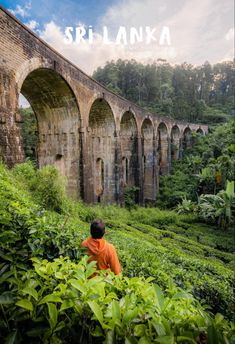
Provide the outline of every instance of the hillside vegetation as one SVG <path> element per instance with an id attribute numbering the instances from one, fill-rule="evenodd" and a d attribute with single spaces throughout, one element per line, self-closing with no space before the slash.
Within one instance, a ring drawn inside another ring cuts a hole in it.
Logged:
<path id="1" fill-rule="evenodd" d="M 233 256 L 234 250 L 231 229 L 225 232 L 199 222 L 195 215 L 178 215 L 173 211 L 162 211 L 156 208 L 137 208 L 129 211 L 115 206 L 87 206 L 81 203 L 74 203 L 65 197 L 62 181 L 53 167 L 47 167 L 37 172 L 30 162 L 16 166 L 11 172 L 2 165 L 0 167 L 0 274 L 0 305 L 0 338 L 7 343 L 18 343 L 23 341 L 29 343 L 125 343 L 234 343 L 234 329 L 231 323 L 233 312 L 233 295 L 234 273 Z M 89 235 L 89 222 L 98 217 L 104 218 L 107 228 L 107 239 L 116 246 L 123 268 L 123 276 L 101 273 L 94 278 L 90 278 L 94 271 L 94 263 L 88 263 L 80 245 L 82 240 Z"/>

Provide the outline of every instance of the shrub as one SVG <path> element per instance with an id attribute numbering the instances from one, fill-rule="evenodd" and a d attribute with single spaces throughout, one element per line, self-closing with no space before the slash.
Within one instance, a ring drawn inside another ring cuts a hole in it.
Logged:
<path id="1" fill-rule="evenodd" d="M 33 181 L 31 185 L 31 189 L 36 199 L 41 205 L 47 209 L 53 210 L 61 212 L 63 208 L 63 204 L 65 200 L 65 181 L 59 174 L 58 170 L 53 166 L 46 166 L 39 170 L 38 169 L 36 176 Z"/>

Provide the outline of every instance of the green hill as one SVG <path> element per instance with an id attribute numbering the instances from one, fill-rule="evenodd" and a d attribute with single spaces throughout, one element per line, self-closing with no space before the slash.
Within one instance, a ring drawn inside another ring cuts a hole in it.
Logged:
<path id="1" fill-rule="evenodd" d="M 39 171 L 35 170 L 31 163 L 18 165 L 10 171 L 0 164 L 0 305 L 0 341 L 9 343 L 84 343 L 235 343 L 234 328 L 232 324 L 234 297 L 233 293 L 234 281 L 234 250 L 232 230 L 222 231 L 215 227 L 200 223 L 195 215 L 179 215 L 173 211 L 165 211 L 154 208 L 136 208 L 129 210 L 115 206 L 88 206 L 82 203 L 74 203 L 65 196 L 62 179 L 53 167 L 46 167 Z M 98 217 L 105 221 L 108 232 L 106 238 L 116 246 L 123 268 L 123 276 L 102 273 L 91 279 L 95 268 L 93 263 L 88 264 L 80 245 L 82 240 L 89 235 L 89 222 Z"/>

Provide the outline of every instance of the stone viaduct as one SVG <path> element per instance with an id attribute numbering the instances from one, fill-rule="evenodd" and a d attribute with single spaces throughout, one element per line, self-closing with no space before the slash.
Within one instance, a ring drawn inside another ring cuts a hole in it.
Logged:
<path id="1" fill-rule="evenodd" d="M 142 204 L 156 200 L 158 191 L 159 175 L 169 174 L 172 160 L 181 158 L 184 149 L 192 144 L 192 132 L 207 133 L 208 127 L 203 125 L 180 122 L 168 117 L 164 117 L 148 112 L 125 99 L 111 92 L 87 75 L 48 45 L 7 11 L 0 6 L 0 158 L 10 167 L 17 163 L 24 161 L 24 155 L 21 132 L 22 120 L 19 110 L 19 94 L 23 94 L 29 102 L 36 116 L 38 129 L 38 135 L 37 156 L 39 167 L 49 164 L 54 164 L 67 179 L 67 193 L 75 198 L 81 198 L 87 202 L 120 203 L 123 199 L 123 193 L 126 186 L 139 186 L 138 201 Z"/>

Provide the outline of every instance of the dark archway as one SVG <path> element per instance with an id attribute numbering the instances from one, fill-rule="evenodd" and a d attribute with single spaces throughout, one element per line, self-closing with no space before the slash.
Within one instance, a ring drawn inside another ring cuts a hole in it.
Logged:
<path id="1" fill-rule="evenodd" d="M 45 68 L 40 68 L 33 71 L 27 76 L 22 85 L 21 92 L 30 104 L 35 114 L 37 120 L 38 136 L 38 140 L 36 150 L 36 154 L 39 167 L 50 164 L 56 166 L 59 170 L 61 174 L 67 178 L 67 191 L 69 195 L 75 198 L 79 198 L 82 194 L 82 177 L 81 150 L 81 143 L 79 135 L 80 121 L 80 113 L 76 98 L 72 90 L 64 78 L 59 74 L 53 70 Z"/>
<path id="2" fill-rule="evenodd" d="M 155 167 L 154 144 L 154 132 L 153 125 L 150 119 L 145 119 L 142 124 L 141 130 L 142 140 L 142 160 L 143 182 L 143 199 L 144 203 L 155 200 L 156 189 L 155 172 Z"/>
<path id="3" fill-rule="evenodd" d="M 196 131 L 196 133 L 201 134 L 199 135 L 204 135 L 204 133 L 202 129 L 200 128 L 199 127 Z"/>
<path id="4" fill-rule="evenodd" d="M 138 136 L 137 125 L 135 117 L 133 113 L 128 111 L 123 114 L 121 119 L 120 128 L 120 133 L 121 151 L 122 161 L 125 162 L 126 169 L 122 171 L 121 182 L 122 185 L 125 180 L 125 185 L 130 186 L 128 187 L 135 186 L 139 186 L 138 161 Z"/>
<path id="5" fill-rule="evenodd" d="M 177 160 L 179 159 L 180 147 L 180 130 L 178 126 L 176 125 L 174 125 L 171 130 L 171 160 Z"/>
<path id="6" fill-rule="evenodd" d="M 188 149 L 192 147 L 192 132 L 190 128 L 189 127 L 185 128 L 185 129 L 183 133 L 183 152 Z"/>
<path id="7" fill-rule="evenodd" d="M 165 175 L 169 173 L 169 150 L 168 133 L 166 125 L 163 122 L 159 124 L 157 132 L 158 136 L 157 138 L 158 140 L 158 156 L 159 174 L 161 175 Z"/>
<path id="8" fill-rule="evenodd" d="M 116 143 L 115 132 L 116 128 L 113 113 L 110 106 L 106 100 L 102 99 L 97 99 L 92 104 L 89 115 L 90 141 L 89 149 L 91 169 L 91 187 L 89 192 L 91 192 L 90 199 L 94 202 L 112 202 L 116 200 L 116 173 Z"/>

